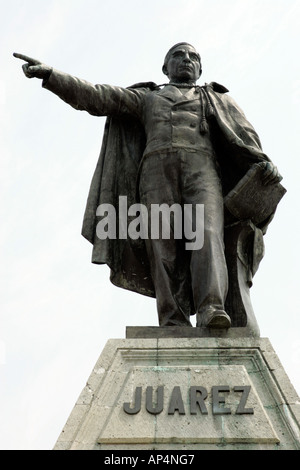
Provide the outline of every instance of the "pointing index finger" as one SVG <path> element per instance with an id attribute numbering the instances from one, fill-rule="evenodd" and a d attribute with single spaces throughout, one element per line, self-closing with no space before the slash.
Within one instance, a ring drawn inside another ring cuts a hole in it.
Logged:
<path id="1" fill-rule="evenodd" d="M 27 62 L 31 65 L 36 65 L 40 64 L 40 61 L 32 58 L 23 54 L 17 53 L 13 53 L 13 56 L 19 59 L 23 60 Z"/>

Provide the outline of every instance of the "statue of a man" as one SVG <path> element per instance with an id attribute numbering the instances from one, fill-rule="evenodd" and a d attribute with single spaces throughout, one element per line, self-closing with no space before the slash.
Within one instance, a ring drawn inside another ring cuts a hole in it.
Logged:
<path id="1" fill-rule="evenodd" d="M 13 54 L 27 63 L 22 67 L 27 78 L 35 77 L 43 79 L 43 87 L 54 93 L 76 109 L 86 111 L 95 116 L 108 116 L 100 157 L 91 186 L 83 227 L 83 235 L 94 245 L 92 262 L 107 263 L 111 269 L 111 279 L 114 284 L 156 298 L 160 326 L 182 325 L 191 326 L 190 315 L 197 314 L 197 326 L 212 328 L 229 328 L 231 324 L 230 312 L 225 312 L 225 302 L 228 290 L 228 275 L 224 249 L 224 196 L 235 186 L 254 164 L 260 163 L 263 171 L 265 183 L 270 184 L 281 181 L 281 177 L 277 169 L 263 152 L 258 136 L 237 105 L 227 94 L 228 90 L 215 82 L 201 87 L 196 85 L 202 71 L 200 56 L 193 46 L 187 43 L 178 43 L 169 50 L 164 60 L 163 71 L 170 82 L 159 87 L 152 82 L 137 84 L 128 88 L 105 85 L 94 85 L 59 71 L 21 54 Z M 112 204 L 117 208 L 119 195 L 128 197 L 128 204 L 141 203 L 150 211 L 152 204 L 187 205 L 193 209 L 192 217 L 195 223 L 196 207 L 204 204 L 204 242 L 200 249 L 187 250 L 183 239 L 176 239 L 172 222 L 170 238 L 145 238 L 142 242 L 121 237 L 115 240 L 98 238 L 96 232 L 97 222 L 100 218 L 97 209 L 100 204 Z M 264 221 L 260 228 L 267 225 L 268 221 Z"/>

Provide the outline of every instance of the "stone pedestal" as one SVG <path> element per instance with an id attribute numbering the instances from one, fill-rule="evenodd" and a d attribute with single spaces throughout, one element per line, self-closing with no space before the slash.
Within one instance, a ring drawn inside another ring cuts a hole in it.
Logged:
<path id="1" fill-rule="evenodd" d="M 300 400 L 283 369 L 268 339 L 243 336 L 243 329 L 235 328 L 226 332 L 210 332 L 203 329 L 171 327 L 163 328 L 132 327 L 127 329 L 126 339 L 112 339 L 108 341 L 87 382 L 55 446 L 55 450 L 196 450 L 300 450 Z"/>

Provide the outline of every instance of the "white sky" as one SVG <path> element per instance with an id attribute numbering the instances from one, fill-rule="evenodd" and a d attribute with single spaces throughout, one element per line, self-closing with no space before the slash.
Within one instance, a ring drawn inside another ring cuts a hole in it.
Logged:
<path id="1" fill-rule="evenodd" d="M 259 134 L 265 151 L 284 175 L 283 185 L 288 189 L 265 238 L 266 253 L 254 281 L 252 300 L 262 337 L 269 338 L 293 384 L 300 394 L 300 357 L 299 246 L 298 192 L 300 160 L 299 128 L 300 82 L 299 49 L 300 0 L 177 0 L 111 0 L 0 0 L 0 36 L 1 72 L 0 78 L 1 220 L 1 239 L 0 415 L 0 449 L 52 449 L 102 349 L 109 338 L 124 338 L 126 325 L 158 325 L 155 301 L 110 285 L 108 268 L 90 264 L 92 246 L 79 234 L 90 182 L 100 149 L 104 120 L 76 111 L 42 88 L 40 81 L 26 79 L 21 70 L 22 63 L 12 56 L 12 52 L 20 52 L 39 59 L 59 69 L 93 82 L 127 86 L 140 81 L 166 82 L 161 70 L 164 54 L 176 42 L 187 41 L 195 45 L 202 57 L 203 73 L 199 83 L 217 81 L 227 87 Z"/>

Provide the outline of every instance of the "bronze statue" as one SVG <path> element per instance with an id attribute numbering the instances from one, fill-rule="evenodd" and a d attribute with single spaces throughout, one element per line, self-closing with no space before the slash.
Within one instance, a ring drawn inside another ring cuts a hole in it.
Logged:
<path id="1" fill-rule="evenodd" d="M 199 87 L 196 83 L 202 71 L 200 54 L 189 43 L 178 43 L 169 50 L 164 60 L 163 71 L 170 81 L 159 86 L 152 82 L 139 83 L 127 88 L 105 85 L 95 85 L 56 70 L 22 54 L 13 55 L 27 62 L 22 68 L 28 78 L 43 78 L 42 86 L 57 95 L 75 109 L 84 110 L 95 116 L 108 116 L 99 161 L 92 181 L 85 214 L 82 233 L 93 245 L 92 262 L 110 266 L 111 280 L 115 285 L 156 298 L 160 326 L 191 326 L 190 315 L 197 314 L 197 326 L 210 328 L 249 327 L 257 335 L 258 329 L 248 297 L 248 290 L 263 254 L 263 235 L 274 214 L 276 206 L 285 191 L 278 182 L 282 179 L 277 169 L 262 150 L 259 138 L 241 110 L 228 94 L 226 87 L 214 82 Z M 174 213 L 170 218 L 170 237 L 146 237 L 134 239 L 127 236 L 97 237 L 97 225 L 103 216 L 97 208 L 108 204 L 120 210 L 120 196 L 126 196 L 127 205 L 141 204 L 150 215 L 152 206 L 166 204 L 170 207 L 192 207 L 191 219 L 195 230 L 196 207 L 204 206 L 203 243 L 198 249 L 186 249 L 185 237 L 174 237 Z"/>

